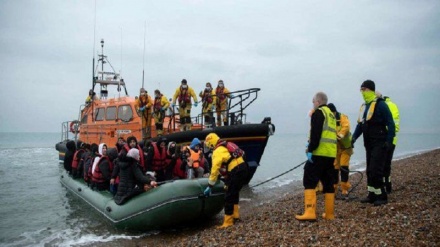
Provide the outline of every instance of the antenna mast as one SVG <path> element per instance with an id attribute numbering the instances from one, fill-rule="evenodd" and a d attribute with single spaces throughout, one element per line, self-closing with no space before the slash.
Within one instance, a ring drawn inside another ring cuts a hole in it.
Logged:
<path id="1" fill-rule="evenodd" d="M 142 88 L 144 88 L 144 76 L 145 60 L 145 44 L 146 28 L 146 22 L 145 20 L 144 27 L 144 43 L 143 58 L 143 68 L 142 83 Z"/>

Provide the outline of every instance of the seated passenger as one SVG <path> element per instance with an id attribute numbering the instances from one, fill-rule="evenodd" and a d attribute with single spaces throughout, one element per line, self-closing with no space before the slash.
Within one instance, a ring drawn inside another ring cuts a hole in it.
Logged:
<path id="1" fill-rule="evenodd" d="M 83 166 L 83 173 L 84 181 L 89 185 L 90 185 L 92 177 L 92 169 L 95 158 L 99 156 L 99 147 L 96 143 L 92 143 L 90 146 L 90 152 L 84 157 Z"/>
<path id="2" fill-rule="evenodd" d="M 117 143 L 115 144 L 118 154 L 120 153 L 120 152 L 123 148 L 126 143 L 125 139 L 123 137 L 119 137 Z"/>
<path id="3" fill-rule="evenodd" d="M 64 167 L 66 171 L 70 174 L 72 170 L 72 164 L 75 152 L 76 152 L 76 145 L 74 141 L 71 140 L 67 142 L 66 145 L 67 150 L 64 157 Z"/>
<path id="4" fill-rule="evenodd" d="M 127 138 L 127 143 L 125 144 L 124 145 L 122 149 L 119 153 L 118 155 L 118 159 L 121 161 L 127 161 L 127 157 L 126 156 L 129 150 L 133 148 L 135 148 L 139 150 L 140 154 L 140 158 L 139 163 L 142 169 L 143 174 L 144 173 L 146 172 L 146 168 L 144 158 L 144 153 L 142 149 L 138 143 L 136 137 L 132 136 L 131 136 Z"/>
<path id="5" fill-rule="evenodd" d="M 98 162 L 98 163 L 95 168 L 92 172 L 92 181 L 94 185 L 94 188 L 101 191 L 102 190 L 109 190 L 110 186 L 110 183 L 112 172 L 114 168 L 114 161 L 117 157 L 117 152 L 115 148 L 111 148 L 106 151 L 107 152 L 103 151 L 102 155 Z M 105 150 L 105 144 L 103 150 Z"/>
<path id="6" fill-rule="evenodd" d="M 194 138 L 190 145 L 191 146 L 188 146 L 184 147 L 184 153 L 186 154 L 187 172 L 188 178 L 191 179 L 196 177 L 199 178 L 203 177 L 204 171 L 203 164 L 204 160 L 203 158 L 203 154 L 201 150 L 201 143 L 199 139 L 198 138 Z"/>
<path id="7" fill-rule="evenodd" d="M 74 154 L 72 164 L 72 175 L 74 178 L 78 178 L 79 177 L 78 175 L 80 172 L 80 168 L 79 166 L 82 162 L 82 157 L 86 150 L 85 149 L 85 143 L 83 143 L 81 142 L 78 149 L 77 150 Z"/>
<path id="8" fill-rule="evenodd" d="M 160 138 L 158 142 L 152 142 L 150 146 L 146 149 L 147 153 L 146 158 L 147 170 L 149 171 L 153 171 L 156 175 L 157 181 L 165 181 L 165 168 L 166 170 L 168 164 L 167 161 L 167 147 L 166 138 Z"/>
<path id="9" fill-rule="evenodd" d="M 139 164 L 140 158 L 139 149 L 133 148 L 129 150 L 126 156 L 127 158 L 123 161 L 118 161 L 120 182 L 118 187 L 117 192 L 114 198 L 116 204 L 121 205 L 128 201 L 131 198 L 143 192 L 144 190 L 144 184 L 152 187 L 156 187 L 157 183 L 149 176 L 147 176 L 142 173 L 142 169 Z"/>
<path id="10" fill-rule="evenodd" d="M 175 179 L 185 179 L 187 178 L 186 167 L 186 163 L 183 163 L 182 158 L 181 147 L 176 145 L 175 148 L 175 158 L 170 160 L 170 167 L 172 167 L 172 178 Z M 172 151 L 172 150 L 173 149 L 169 148 L 171 154 Z"/>

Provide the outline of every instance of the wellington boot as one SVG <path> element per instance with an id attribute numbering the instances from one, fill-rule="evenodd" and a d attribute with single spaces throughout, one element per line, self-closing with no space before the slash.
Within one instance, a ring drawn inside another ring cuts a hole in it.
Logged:
<path id="1" fill-rule="evenodd" d="M 348 182 L 341 182 L 341 185 L 342 195 L 348 195 L 348 191 L 351 187 L 351 184 Z"/>
<path id="2" fill-rule="evenodd" d="M 294 217 L 298 220 L 315 221 L 316 219 L 316 193 L 315 189 L 306 189 L 304 192 L 304 203 L 305 207 L 304 214 L 302 215 L 297 215 Z"/>
<path id="3" fill-rule="evenodd" d="M 376 196 L 373 192 L 369 192 L 367 197 L 360 200 L 361 203 L 374 203 L 375 199 L 376 201 Z"/>
<path id="4" fill-rule="evenodd" d="M 239 206 L 238 204 L 234 204 L 233 217 L 234 220 L 238 220 L 240 219 L 239 210 Z"/>
<path id="5" fill-rule="evenodd" d="M 221 229 L 226 228 L 233 225 L 234 224 L 234 220 L 232 215 L 225 215 L 224 218 L 224 222 L 221 226 L 217 227 L 217 229 Z"/>
<path id="6" fill-rule="evenodd" d="M 333 193 L 326 193 L 325 196 L 325 213 L 322 214 L 323 219 L 332 220 L 336 217 L 334 217 L 334 212 L 335 194 Z"/>

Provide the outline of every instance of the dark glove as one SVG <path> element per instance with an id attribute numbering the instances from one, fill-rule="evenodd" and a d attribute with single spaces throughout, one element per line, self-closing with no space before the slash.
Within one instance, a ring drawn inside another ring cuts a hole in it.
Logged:
<path id="1" fill-rule="evenodd" d="M 351 147 L 354 148 L 354 146 L 355 140 L 353 138 L 351 142 Z"/>

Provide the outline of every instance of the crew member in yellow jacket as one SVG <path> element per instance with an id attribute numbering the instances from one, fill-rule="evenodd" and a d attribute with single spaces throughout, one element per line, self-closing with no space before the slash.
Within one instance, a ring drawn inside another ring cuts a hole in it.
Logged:
<path id="1" fill-rule="evenodd" d="M 166 96 L 163 95 L 160 91 L 161 90 L 156 89 L 155 91 L 155 95 L 153 109 L 153 115 L 154 117 L 157 134 L 157 136 L 162 136 L 163 134 L 163 122 L 165 117 L 165 113 L 169 106 L 170 105 L 168 100 Z"/>
<path id="2" fill-rule="evenodd" d="M 199 93 L 200 98 L 201 96 L 202 107 L 202 111 L 204 115 L 204 121 L 207 128 L 211 127 L 215 124 L 214 119 L 213 110 L 214 112 L 214 107 L 216 103 L 216 96 L 215 91 L 214 91 L 210 82 L 207 82 L 206 85 L 205 89 Z"/>
<path id="3" fill-rule="evenodd" d="M 337 191 L 338 186 L 339 182 L 339 173 L 340 175 L 340 184 L 343 198 L 348 198 L 348 190 L 352 187 L 349 181 L 349 165 L 351 156 L 353 153 L 353 149 L 351 143 L 352 139 L 350 129 L 350 123 L 348 117 L 344 114 L 338 112 L 334 104 L 329 102 L 328 107 L 332 112 L 336 118 L 336 122 L 337 140 L 338 138 L 337 147 L 337 153 L 334 164 L 335 173 L 334 176 L 335 191 Z"/>
<path id="4" fill-rule="evenodd" d="M 376 95 L 378 98 L 382 98 L 384 99 L 386 104 L 387 104 L 392 116 L 395 126 L 395 135 L 393 139 L 393 141 L 389 148 L 388 148 L 385 161 L 384 174 L 384 181 L 385 189 L 388 194 L 392 192 L 391 171 L 391 165 L 395 148 L 397 144 L 397 133 L 399 132 L 400 128 L 400 117 L 399 110 L 396 104 L 393 102 L 391 100 L 388 96 L 382 96 L 381 92 L 376 91 Z"/>
<path id="5" fill-rule="evenodd" d="M 228 126 L 227 109 L 228 100 L 227 99 L 232 97 L 229 90 L 224 86 L 224 81 L 220 80 L 219 79 L 217 87 L 215 91 L 216 97 L 216 104 L 217 122 L 217 126 L 222 126 L 222 121 L 224 126 Z"/>
<path id="6" fill-rule="evenodd" d="M 142 121 L 142 136 L 143 140 L 145 140 L 151 138 L 151 131 L 152 115 L 152 111 L 153 101 L 144 88 L 140 88 L 140 95 L 136 101 L 136 110 L 140 113 Z"/>
<path id="7" fill-rule="evenodd" d="M 194 103 L 193 103 L 196 108 L 198 103 L 197 97 L 193 89 L 187 85 L 187 81 L 188 80 L 184 79 L 181 81 L 181 87 L 177 88 L 173 97 L 173 101 L 172 106 L 174 110 L 174 108 L 177 100 L 179 104 L 180 127 L 181 132 L 182 131 L 191 130 L 192 125 L 191 116 L 191 107 L 192 109 L 191 96 L 193 99 Z"/>
<path id="8" fill-rule="evenodd" d="M 246 181 L 248 176 L 248 166 L 243 157 L 244 153 L 235 143 L 220 140 L 218 135 L 214 133 L 209 133 L 205 139 L 205 147 L 213 151 L 212 158 L 212 167 L 208 182 L 209 186 L 204 191 L 205 196 L 209 196 L 211 193 L 211 189 L 216 183 L 221 170 L 225 169 L 227 174 L 224 174 L 225 189 L 224 222 L 219 228 L 225 228 L 233 225 L 235 220 L 239 220 L 239 193 Z"/>

